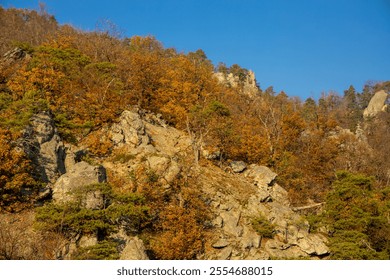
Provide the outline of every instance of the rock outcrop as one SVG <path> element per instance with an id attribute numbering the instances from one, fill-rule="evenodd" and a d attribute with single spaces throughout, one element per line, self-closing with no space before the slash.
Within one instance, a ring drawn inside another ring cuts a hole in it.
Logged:
<path id="1" fill-rule="evenodd" d="M 141 240 L 137 237 L 133 237 L 128 239 L 127 238 L 125 246 L 120 255 L 120 259 L 123 260 L 147 260 L 149 259 L 146 253 L 146 249 L 142 240 Z"/>
<path id="2" fill-rule="evenodd" d="M 233 161 L 230 165 L 231 174 L 215 166 L 200 167 L 198 182 L 209 202 L 213 217 L 210 223 L 213 228 L 207 249 L 200 259 L 250 259 L 289 258 L 322 258 L 330 252 L 326 245 L 326 238 L 321 235 L 309 233 L 309 223 L 291 208 L 286 191 L 274 181 L 278 175 L 266 167 L 252 164 L 248 166 L 243 162 Z M 124 180 L 126 175 L 139 168 L 154 176 L 152 179 L 158 180 L 168 188 L 171 181 L 182 173 L 182 169 L 177 159 L 181 157 L 188 157 L 187 153 L 191 154 L 191 143 L 189 137 L 184 133 L 166 125 L 162 122 L 133 111 L 123 113 L 121 117 L 120 126 L 114 125 L 115 131 L 121 131 L 117 136 L 121 149 L 126 148 L 127 152 L 134 155 L 127 162 L 121 163 L 105 162 L 103 165 L 119 176 L 122 172 Z M 264 237 L 254 230 L 252 224 L 253 219 L 260 216 L 264 217 L 275 227 L 274 238 Z M 135 242 L 127 242 L 124 258 L 130 258 L 126 252 L 130 251 L 129 255 L 143 258 L 137 252 L 139 246 Z M 132 135 L 123 137 L 119 135 Z M 123 139 L 135 139 L 129 141 Z"/>
<path id="3" fill-rule="evenodd" d="M 2 62 L 6 64 L 10 64 L 24 59 L 28 59 L 31 57 L 27 52 L 22 49 L 18 47 L 15 47 L 15 48 L 7 52 L 3 55 Z"/>
<path id="4" fill-rule="evenodd" d="M 34 175 L 41 181 L 49 183 L 54 183 L 60 175 L 66 173 L 64 161 L 66 155 L 64 145 L 55 128 L 53 120 L 49 112 L 43 112 L 34 115 L 30 120 L 30 125 L 25 128 L 23 132 L 23 136 L 21 139 L 21 144 L 22 148 L 28 157 L 32 162 L 35 170 Z"/>
<path id="5" fill-rule="evenodd" d="M 118 123 L 111 126 L 110 136 L 112 141 L 116 146 L 129 145 L 136 147 L 142 144 L 148 145 L 149 139 L 145 132 L 145 128 L 144 124 L 141 119 L 140 115 L 136 112 L 130 111 L 124 111 L 121 115 Z"/>
<path id="6" fill-rule="evenodd" d="M 364 110 L 363 114 L 364 118 L 375 117 L 379 112 L 384 111 L 385 111 L 387 106 L 386 103 L 387 98 L 388 100 L 389 94 L 384 91 L 385 90 L 381 90 L 377 92 L 376 92 L 374 96 L 371 99 L 369 103 L 367 108 Z"/>
<path id="7" fill-rule="evenodd" d="M 250 97 L 254 97 L 259 91 L 256 80 L 254 71 L 249 70 L 246 74 L 244 78 L 238 76 L 233 74 L 234 73 L 229 73 L 227 74 L 219 72 L 215 73 L 214 75 L 218 80 L 221 83 L 229 87 L 236 88 L 241 88 L 241 93 L 249 96 Z"/>
<path id="8" fill-rule="evenodd" d="M 265 166 L 261 166 L 254 164 L 253 164 L 249 166 L 244 175 L 252 180 L 253 180 L 254 184 L 259 187 L 266 187 L 270 185 L 272 185 L 272 183 L 278 175 Z"/>
<path id="9" fill-rule="evenodd" d="M 276 174 L 265 166 L 251 165 L 242 174 L 222 174 L 217 168 L 212 170 L 201 170 L 205 173 L 202 180 L 205 190 L 212 199 L 210 205 L 215 216 L 212 223 L 214 227 L 215 236 L 210 245 L 211 249 L 206 252 L 204 258 L 209 259 L 268 259 L 272 258 L 281 259 L 314 258 L 322 258 L 330 253 L 326 245 L 327 239 L 320 234 L 313 234 L 309 232 L 309 225 L 307 221 L 290 207 L 286 191 L 275 182 Z M 274 226 L 274 237 L 272 238 L 262 236 L 252 228 L 252 221 L 258 217 L 264 217 Z"/>
<path id="10" fill-rule="evenodd" d="M 103 164 L 115 177 L 120 178 L 128 183 L 122 185 L 124 189 L 136 190 L 132 181 L 127 179 L 129 174 L 134 174 L 138 170 L 143 170 L 143 174 L 148 176 L 150 181 L 158 181 L 168 190 L 172 182 L 181 173 L 181 167 L 178 161 L 178 156 L 189 148 L 191 144 L 188 138 L 183 132 L 168 126 L 161 118 L 152 114 L 142 111 L 132 110 L 134 111 L 124 111 L 121 116 L 119 122 L 113 125 L 110 130 L 112 140 L 115 146 L 114 153 L 120 153 L 128 155 L 123 162 L 114 160 L 102 162 Z"/>
<path id="11" fill-rule="evenodd" d="M 233 172 L 238 173 L 240 173 L 244 171 L 247 167 L 246 163 L 242 161 L 232 161 L 230 164 L 230 166 Z"/>
<path id="12" fill-rule="evenodd" d="M 59 178 L 55 183 L 52 190 L 53 194 L 53 199 L 55 203 L 62 203 L 71 201 L 75 201 L 78 197 L 79 191 L 86 186 L 94 184 L 101 183 L 106 181 L 106 172 L 103 166 L 94 166 L 82 161 L 77 163 L 66 173 Z M 98 191 L 90 191 L 86 196 L 81 202 L 84 207 L 90 209 L 100 209 L 104 207 L 104 200 L 102 194 Z"/>

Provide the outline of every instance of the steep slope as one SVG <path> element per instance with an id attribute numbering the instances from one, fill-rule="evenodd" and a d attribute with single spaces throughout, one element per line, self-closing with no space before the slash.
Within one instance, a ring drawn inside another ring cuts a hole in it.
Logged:
<path id="1" fill-rule="evenodd" d="M 140 165 L 146 165 L 158 175 L 168 189 L 174 178 L 178 176 L 195 176 L 211 212 L 211 228 L 207 230 L 211 236 L 206 243 L 204 254 L 199 258 L 214 259 L 255 259 L 325 257 L 329 252 L 325 244 L 326 238 L 318 234 L 310 234 L 308 223 L 299 215 L 293 211 L 289 204 L 286 190 L 273 182 L 277 175 L 264 166 L 250 165 L 243 173 L 235 173 L 230 170 L 224 170 L 207 161 L 203 161 L 198 167 L 192 165 L 193 170 L 189 172 L 181 163 L 183 158 L 187 161 L 191 161 L 192 152 L 190 138 L 184 133 L 166 125 L 163 121 L 152 114 L 147 114 L 143 116 L 141 125 L 138 118 L 133 118 L 133 122 L 122 122 L 128 114 L 136 114 L 125 111 L 122 115 L 119 129 L 115 124 L 115 129 L 125 135 L 132 130 L 134 135 L 126 139 L 134 138 L 143 139 L 138 145 L 134 145 L 134 141 L 123 141 L 119 147 L 135 157 L 125 163 L 115 163 L 105 160 L 103 164 L 109 171 L 121 176 L 123 181 L 127 181 L 124 175 L 134 170 L 139 169 Z M 274 226 L 274 233 L 272 238 L 263 237 L 253 229 L 252 221 L 261 215 Z M 142 125 L 145 129 L 138 129 Z"/>
<path id="2" fill-rule="evenodd" d="M 45 188 L 40 199 L 60 207 L 66 203 L 78 201 L 80 193 L 85 189 L 89 194 L 81 200 L 81 207 L 90 213 L 99 213 L 109 206 L 103 190 L 89 191 L 91 184 L 108 183 L 116 187 L 117 191 L 127 194 L 145 192 L 149 185 L 143 182 L 153 182 L 152 186 L 159 196 L 170 196 L 179 201 L 178 208 L 186 209 L 186 195 L 177 183 L 180 177 L 185 179 L 179 182 L 197 182 L 189 186 L 201 194 L 203 207 L 209 212 L 206 219 L 201 222 L 204 239 L 200 240 L 203 249 L 198 251 L 196 259 L 218 259 L 323 258 L 329 254 L 324 235 L 310 233 L 308 222 L 290 207 L 286 191 L 275 182 L 276 174 L 264 166 L 242 164 L 242 169 L 233 169 L 229 167 L 220 168 L 211 161 L 202 158 L 199 165 L 195 165 L 190 137 L 185 133 L 167 125 L 159 116 L 141 110 L 123 111 L 118 122 L 109 127 L 103 128 L 105 135 L 115 145 L 110 157 L 95 158 L 93 162 L 87 163 L 77 154 L 88 153 L 88 147 L 79 147 L 68 145 L 58 158 L 58 145 L 48 145 L 33 156 L 39 159 L 45 157 L 46 161 L 36 160 L 36 172 L 46 173 L 53 168 L 53 159 L 63 168 L 61 173 L 47 181 L 51 196 Z M 62 248 L 56 248 L 56 258 L 65 259 L 73 258 L 89 248 L 94 248 L 106 240 L 115 240 L 120 259 L 145 259 L 150 252 L 150 244 L 143 245 L 146 235 L 140 231 L 127 230 L 123 224 L 113 224 L 116 228 L 112 233 L 103 235 L 97 231 L 81 231 L 68 235 L 66 244 Z M 48 115 L 40 113 L 32 119 L 49 119 L 44 122 L 32 122 L 30 131 L 44 139 L 56 132 Z M 172 206 L 173 198 L 158 208 L 161 213 Z M 163 233 L 157 230 L 151 236 L 158 236 Z M 175 229 L 177 225 L 173 223 L 167 229 Z M 61 139 L 56 139 L 62 144 Z"/>

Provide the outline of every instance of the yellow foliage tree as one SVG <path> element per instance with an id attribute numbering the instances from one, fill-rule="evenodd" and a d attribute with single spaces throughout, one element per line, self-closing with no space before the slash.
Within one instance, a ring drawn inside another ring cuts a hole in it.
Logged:
<path id="1" fill-rule="evenodd" d="M 22 150 L 16 146 L 15 141 L 19 135 L 0 128 L 0 159 L 1 157 L 0 166 L 0 209 L 9 211 L 13 211 L 19 209 L 23 203 L 27 201 L 26 196 L 22 193 L 29 188 L 31 193 L 34 193 L 35 181 L 30 174 L 31 170 L 30 162 L 26 158 Z"/>

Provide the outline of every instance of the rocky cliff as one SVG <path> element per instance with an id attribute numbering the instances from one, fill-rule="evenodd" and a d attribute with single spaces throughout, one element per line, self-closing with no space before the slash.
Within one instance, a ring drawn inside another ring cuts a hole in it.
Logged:
<path id="1" fill-rule="evenodd" d="M 211 214 L 211 221 L 203 221 L 208 224 L 209 239 L 204 244 L 205 248 L 199 259 L 271 259 L 324 258 L 330 253 L 326 245 L 327 240 L 323 235 L 310 233 L 308 222 L 290 207 L 286 191 L 274 181 L 278 176 L 265 166 L 253 165 L 248 166 L 243 162 L 232 162 L 228 168 L 220 168 L 204 158 L 202 164 L 194 168 L 197 180 Z M 105 130 L 113 145 L 114 151 L 119 150 L 126 160 L 114 160 L 109 157 L 102 158 L 95 165 L 79 160 L 73 151 L 81 149 L 73 146 L 65 148 L 54 127 L 49 114 L 43 113 L 34 116 L 25 134 L 26 144 L 34 161 L 38 171 L 48 184 L 54 203 L 61 203 L 72 200 L 76 190 L 91 184 L 110 181 L 110 177 L 120 178 L 124 191 L 130 192 L 137 191 L 137 187 L 128 175 L 140 170 L 152 171 L 166 190 L 170 189 L 175 178 L 187 175 L 181 162 L 183 158 L 191 161 L 192 152 L 190 138 L 183 132 L 169 126 L 158 116 L 138 110 L 124 111 L 117 122 Z M 142 240 L 121 230 L 114 238 L 122 240 L 120 259 L 146 259 L 147 255 Z M 97 244 L 98 237 L 93 235 L 74 237 L 64 248 L 60 254 L 61 258 L 69 258 L 72 252 L 78 248 Z M 101 193 L 90 193 L 83 203 L 86 209 L 102 209 L 105 203 Z M 254 221 L 260 218 L 271 226 L 272 231 L 268 236 L 254 227 Z"/>
<path id="2" fill-rule="evenodd" d="M 376 116 L 379 112 L 384 111 L 385 111 L 387 107 L 386 102 L 389 96 L 390 95 L 383 90 L 379 90 L 381 91 L 376 92 L 370 101 L 367 108 L 363 111 L 364 118 L 368 119 L 367 118 Z"/>
<path id="3" fill-rule="evenodd" d="M 232 73 L 224 73 L 218 72 L 214 74 L 220 83 L 226 85 L 227 87 L 238 88 L 241 93 L 251 97 L 255 96 L 259 91 L 259 90 L 255 76 L 255 74 L 253 71 L 249 70 L 246 74 L 241 76 L 235 75 Z"/>

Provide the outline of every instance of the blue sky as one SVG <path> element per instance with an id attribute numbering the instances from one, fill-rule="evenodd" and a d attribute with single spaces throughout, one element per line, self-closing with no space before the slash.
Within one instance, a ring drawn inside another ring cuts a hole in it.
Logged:
<path id="1" fill-rule="evenodd" d="M 167 47 L 173 47 L 180 51 L 186 52 L 202 49 L 214 63 L 223 62 L 229 66 L 236 63 L 255 72 L 257 80 L 263 90 L 272 85 L 277 92 L 283 90 L 290 96 L 299 96 L 303 99 L 310 97 L 318 98 L 322 92 L 336 91 L 341 94 L 352 84 L 359 92 L 366 81 L 379 81 L 390 80 L 390 0 L 224 0 L 113 0 L 109 1 L 75 0 L 45 0 L 47 9 L 62 24 L 68 23 L 85 30 L 93 30 L 98 22 L 104 19 L 109 19 L 121 29 L 126 37 L 137 35 L 153 35 Z M 3 7 L 38 8 L 38 1 L 20 0 L 0 0 Z"/>

